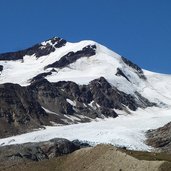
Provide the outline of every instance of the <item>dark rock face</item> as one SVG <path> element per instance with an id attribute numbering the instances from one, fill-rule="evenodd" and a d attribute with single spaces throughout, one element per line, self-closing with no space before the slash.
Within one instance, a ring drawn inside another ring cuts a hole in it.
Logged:
<path id="1" fill-rule="evenodd" d="M 32 83 L 36 81 L 44 79 L 45 77 L 52 74 L 52 72 L 45 72 L 47 73 L 43 73 L 39 74 L 31 79 L 30 82 Z"/>
<path id="2" fill-rule="evenodd" d="M 4 71 L 3 70 L 3 65 L 0 65 L 0 72 Z"/>
<path id="3" fill-rule="evenodd" d="M 147 138 L 146 143 L 151 146 L 156 148 L 160 151 L 167 152 L 167 153 L 171 153 L 171 122 L 169 123 L 164 126 L 154 130 L 151 130 L 147 131 L 147 135 L 146 133 Z"/>
<path id="4" fill-rule="evenodd" d="M 61 155 L 68 154 L 76 150 L 80 149 L 80 145 L 79 144 L 77 145 L 72 142 L 69 142 L 71 141 L 64 139 L 60 139 L 60 138 L 58 139 L 54 139 L 50 140 L 50 143 L 47 143 L 48 146 L 46 146 L 46 143 L 42 148 L 44 152 L 48 155 L 48 158 L 56 157 Z M 54 148 L 56 149 L 53 149 Z"/>
<path id="5" fill-rule="evenodd" d="M 99 79 L 94 80 L 90 83 L 90 87 L 92 94 L 93 92 L 93 97 L 94 101 L 98 103 L 101 106 L 105 108 L 116 109 L 124 110 L 124 105 L 131 109 L 132 110 L 136 110 L 138 107 L 137 103 L 133 96 L 129 95 L 126 94 L 120 91 L 116 88 L 111 86 L 106 80 L 106 79 L 102 77 Z"/>
<path id="6" fill-rule="evenodd" d="M 117 67 L 117 71 L 116 75 L 118 76 L 122 76 L 130 82 L 130 80 L 128 78 L 119 67 L 118 69 Z"/>
<path id="7" fill-rule="evenodd" d="M 36 101 L 32 95 L 28 90 L 26 87 L 22 87 L 16 84 L 7 83 L 7 84 L 0 85 L 0 127 L 1 125 L 0 133 L 0 137 L 8 136 L 12 134 L 20 133 L 24 132 L 33 128 L 38 128 L 45 123 L 48 124 L 47 119 L 47 115 L 45 111 L 41 108 L 40 104 Z"/>
<path id="8" fill-rule="evenodd" d="M 53 44 L 55 48 L 60 48 L 64 46 L 66 46 L 64 45 L 68 42 L 66 40 L 59 38 L 56 37 L 51 39 L 51 43 Z"/>
<path id="9" fill-rule="evenodd" d="M 80 141 L 77 139 L 75 140 L 73 140 L 72 143 L 76 145 L 78 147 L 83 148 L 87 147 L 91 147 L 88 143 Z"/>
<path id="10" fill-rule="evenodd" d="M 41 80 L 32 84 L 31 85 L 29 88 L 35 96 L 35 97 L 40 104 L 46 108 L 47 108 L 52 111 L 57 113 L 64 114 L 72 115 L 74 112 L 73 107 L 66 101 L 66 97 L 63 94 L 61 90 L 56 87 L 54 83 L 51 83 L 44 79 L 45 80 Z"/>
<path id="11" fill-rule="evenodd" d="M 76 83 L 69 81 L 62 81 L 55 83 L 51 83 L 46 80 L 42 80 L 34 83 L 30 86 L 31 91 L 37 96 L 35 97 L 42 106 L 44 106 L 50 110 L 56 112 L 56 113 L 67 114 L 71 115 L 75 113 L 84 115 L 92 118 L 99 117 L 103 115 L 107 117 L 116 117 L 117 115 L 113 109 L 117 109 L 124 110 L 126 105 L 130 110 L 135 110 L 139 107 L 144 107 L 155 105 L 149 102 L 148 100 L 141 96 L 137 92 L 137 98 L 126 94 L 120 91 L 116 88 L 110 85 L 105 78 L 101 77 L 101 78 L 94 80 L 87 85 L 77 85 Z M 69 99 L 75 102 L 75 106 L 72 105 L 66 100 Z M 89 104 L 92 103 L 93 107 Z"/>
<path id="12" fill-rule="evenodd" d="M 137 75 L 142 79 L 146 80 L 146 78 L 143 72 L 143 71 L 140 67 L 129 60 L 123 57 L 122 58 L 123 62 L 130 67 L 134 69 L 135 72 L 136 70 Z"/>
<path id="13" fill-rule="evenodd" d="M 44 76 L 43 74 L 36 77 L 31 85 L 26 87 L 21 87 L 20 85 L 14 84 L 9 83 L 0 85 L 0 137 L 5 137 L 22 133 L 29 131 L 35 128 L 43 127 L 43 125 L 51 125 L 51 121 L 60 124 L 67 124 L 74 121 L 70 120 L 67 118 L 73 115 L 78 117 L 79 122 L 87 122 L 91 119 L 107 117 L 114 117 L 114 118 L 118 116 L 114 109 L 117 109 L 127 111 L 126 106 L 131 110 L 135 110 L 139 107 L 143 108 L 155 105 L 155 104 L 150 102 L 145 98 L 140 95 L 137 91 L 134 96 L 130 95 L 120 91 L 117 88 L 110 85 L 105 78 L 101 77 L 92 81 L 87 85 L 77 85 L 76 83 L 69 81 L 60 81 L 56 83 L 51 83 L 42 77 Z M 54 113 L 48 113 L 43 109 L 45 108 Z"/>
<path id="14" fill-rule="evenodd" d="M 52 43 L 47 43 L 47 40 L 45 43 L 46 43 L 45 45 L 39 44 L 37 44 L 33 46 L 30 48 L 23 50 L 15 52 L 12 52 L 0 54 L 0 60 L 19 60 L 24 59 L 22 58 L 26 55 L 30 55 L 28 56 L 34 55 L 38 58 L 42 56 L 48 55 L 56 50 L 55 49 L 55 48 L 59 48 L 63 46 L 65 46 L 66 42 L 66 40 L 59 38 L 56 38 L 56 37 L 49 40 L 48 41 Z"/>
<path id="15" fill-rule="evenodd" d="M 47 159 L 49 159 L 64 155 L 71 153 L 81 148 L 89 147 L 89 144 L 78 142 L 80 141 L 76 141 L 72 142 L 66 139 L 59 138 L 55 138 L 48 141 L 36 143 L 29 143 L 16 145 L 12 145 L 8 146 L 0 147 L 0 163 L 4 162 L 8 163 L 7 162 L 14 164 L 14 163 L 32 161 L 39 161 Z M 4 152 L 5 150 L 5 154 Z"/>
<path id="16" fill-rule="evenodd" d="M 54 63 L 49 65 L 45 67 L 45 69 L 50 68 L 61 68 L 65 67 L 70 64 L 75 62 L 77 60 L 81 58 L 82 57 L 88 57 L 92 56 L 96 54 L 96 45 L 89 45 L 85 47 L 81 50 L 76 52 L 70 52 L 62 57 L 59 61 L 54 62 Z"/>

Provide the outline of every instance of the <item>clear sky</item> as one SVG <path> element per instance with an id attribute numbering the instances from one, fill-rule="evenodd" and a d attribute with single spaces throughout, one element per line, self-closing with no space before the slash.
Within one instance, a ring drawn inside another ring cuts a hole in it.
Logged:
<path id="1" fill-rule="evenodd" d="M 18 50 L 29 47 L 34 44 L 50 38 L 54 36 L 61 37 L 71 42 L 74 42 L 86 39 L 94 40 L 106 46 L 136 63 L 146 69 L 158 72 L 167 73 L 171 73 L 171 0 L 0 0 L 0 53 L 4 52 Z"/>

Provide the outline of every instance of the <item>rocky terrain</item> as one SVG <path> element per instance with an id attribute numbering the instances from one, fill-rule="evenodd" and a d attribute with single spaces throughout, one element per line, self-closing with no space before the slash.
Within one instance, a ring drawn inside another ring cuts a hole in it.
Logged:
<path id="1" fill-rule="evenodd" d="M 17 84 L 6 83 L 0 85 L 0 103 L 1 107 L 0 112 L 0 122 L 3 129 L 0 129 L 0 137 L 6 137 L 8 136 L 26 132 L 35 128 L 40 128 L 44 125 L 52 125 L 50 121 L 52 121 L 58 124 L 66 124 L 70 123 L 70 119 L 65 116 L 66 115 L 71 116 L 76 115 L 80 121 L 85 122 L 89 121 L 98 117 L 100 118 L 107 117 L 116 117 L 118 116 L 114 109 L 124 110 L 127 111 L 126 105 L 130 110 L 135 110 L 139 107 L 144 108 L 148 106 L 154 106 L 156 103 L 152 103 L 143 97 L 137 92 L 136 98 L 132 96 L 120 91 L 116 88 L 110 85 L 105 78 L 101 77 L 101 78 L 94 80 L 87 85 L 80 86 L 73 82 L 66 81 L 62 81 L 55 83 L 51 83 L 45 79 L 43 79 L 36 81 L 29 86 L 23 87 Z M 44 110 L 47 109 L 52 112 Z"/>
<path id="2" fill-rule="evenodd" d="M 155 147 L 156 150 L 165 152 L 170 153 L 171 153 L 171 123 L 169 123 L 165 125 L 164 126 L 157 129 L 151 130 L 148 131 L 146 137 L 147 135 L 147 144 L 153 147 Z"/>
<path id="3" fill-rule="evenodd" d="M 0 169 L 1 169 L 6 166 L 10 167 L 11 166 L 21 164 L 27 162 L 27 163 L 31 161 L 37 161 L 47 160 L 60 156 L 68 154 L 74 151 L 84 147 L 88 147 L 90 146 L 86 143 L 82 143 L 77 140 L 72 141 L 72 142 L 68 140 L 60 138 L 56 138 L 45 142 L 33 143 L 28 143 L 19 145 L 15 145 L 0 147 Z"/>
<path id="4" fill-rule="evenodd" d="M 125 149 L 119 149 L 114 147 L 110 145 L 99 145 L 95 147 L 87 147 L 87 144 L 82 144 L 77 141 L 75 142 L 71 142 L 65 139 L 54 139 L 49 141 L 35 144 L 25 144 L 17 146 L 1 147 L 0 150 L 0 170 L 11 171 L 28 171 L 26 170 L 39 171 L 44 170 L 49 171 L 53 170 L 60 171 L 81 171 L 79 170 L 88 171 L 95 171 L 93 170 L 102 171 L 138 171 L 167 171 L 171 169 L 171 160 L 170 156 L 154 153 L 149 153 L 132 151 L 128 151 Z M 5 148 L 6 154 L 2 153 Z"/>

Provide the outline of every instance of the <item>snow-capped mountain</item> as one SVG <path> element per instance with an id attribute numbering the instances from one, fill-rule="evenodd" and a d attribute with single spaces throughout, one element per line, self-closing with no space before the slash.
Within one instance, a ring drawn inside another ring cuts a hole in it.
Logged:
<path id="1" fill-rule="evenodd" d="M 165 78 L 170 81 L 170 76 L 153 73 L 142 69 L 138 66 L 127 59 L 123 57 L 103 46 L 93 41 L 83 41 L 76 43 L 71 43 L 59 38 L 55 37 L 47 41 L 37 44 L 30 48 L 16 52 L 5 53 L 0 55 L 1 74 L 0 81 L 1 84 L 6 83 L 13 83 L 18 84 L 22 86 L 26 86 L 30 85 L 34 81 L 39 80 L 45 77 L 49 82 L 68 81 L 72 81 L 80 85 L 88 85 L 92 81 L 101 77 L 104 77 L 111 85 L 128 94 L 134 94 L 136 91 L 141 93 L 148 98 L 154 99 L 151 101 L 157 102 L 157 96 L 148 96 L 148 89 L 155 89 L 152 80 L 153 75 L 156 79 L 156 83 L 158 83 L 157 79 L 160 78 L 165 80 Z M 165 92 L 167 97 L 167 92 Z"/>
<path id="2" fill-rule="evenodd" d="M 11 135 L 25 132 L 35 128 L 39 128 L 45 125 L 68 124 L 82 122 L 88 122 L 99 118 L 114 117 L 120 117 L 120 115 L 128 115 L 140 109 L 144 110 L 149 107 L 164 108 L 169 108 L 171 104 L 171 89 L 169 85 L 171 84 L 171 76 L 154 73 L 142 69 L 137 65 L 130 61 L 96 42 L 87 40 L 76 43 L 71 43 L 56 37 L 47 41 L 37 44 L 30 48 L 15 52 L 0 54 L 0 69 L 1 73 L 0 78 L 0 126 L 4 127 L 0 131 L 1 137 L 5 137 Z"/>

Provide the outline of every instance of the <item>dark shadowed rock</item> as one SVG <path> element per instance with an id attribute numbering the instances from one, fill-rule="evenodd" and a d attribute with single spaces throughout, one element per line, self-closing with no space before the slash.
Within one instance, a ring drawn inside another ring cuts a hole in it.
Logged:
<path id="1" fill-rule="evenodd" d="M 8 83 L 0 85 L 0 127 L 1 125 L 0 133 L 0 137 L 8 136 L 12 134 L 22 133 L 31 129 L 36 128 L 42 127 L 43 124 L 48 124 L 47 116 L 46 112 L 42 109 L 39 103 L 35 100 L 33 96 L 26 87 L 20 87 L 22 86 L 15 84 Z"/>
<path id="2" fill-rule="evenodd" d="M 156 105 L 154 103 L 150 103 L 147 99 L 143 97 L 137 92 L 137 97 L 127 94 L 118 90 L 117 88 L 110 85 L 105 78 L 101 77 L 90 82 L 89 85 L 77 85 L 76 83 L 69 81 L 62 81 L 55 83 L 51 83 L 46 80 L 39 81 L 35 83 L 30 86 L 32 91 L 34 91 L 34 94 L 37 94 L 37 98 L 40 104 L 47 107 L 51 110 L 57 112 L 67 114 L 75 114 L 73 113 L 82 114 L 85 112 L 85 116 L 91 117 L 91 113 L 97 116 L 103 115 L 108 117 L 111 116 L 116 117 L 117 115 L 113 109 L 117 109 L 124 110 L 126 105 L 130 110 L 135 110 L 139 107 L 146 108 L 144 107 Z M 75 104 L 74 106 L 68 103 L 67 99 L 73 100 Z M 95 106 L 93 107 L 88 104 L 93 103 Z M 101 107 L 97 107 L 98 104 Z"/>
<path id="3" fill-rule="evenodd" d="M 35 97 L 40 104 L 46 108 L 57 113 L 62 114 L 67 114 L 71 115 L 74 113 L 73 106 L 66 101 L 66 97 L 65 97 L 63 92 L 53 83 L 51 83 L 44 79 L 36 82 L 29 87 L 30 91 L 35 95 Z"/>
<path id="4" fill-rule="evenodd" d="M 116 87 L 112 87 L 107 81 L 105 78 L 101 77 L 100 79 L 92 80 L 94 81 L 90 82 L 90 89 L 93 95 L 93 97 L 94 101 L 102 107 L 112 109 L 120 109 L 120 110 L 124 109 L 124 106 L 128 106 L 131 110 L 135 110 L 139 107 L 134 97 L 130 95 L 128 95 L 123 92 L 119 91 Z"/>
<path id="5" fill-rule="evenodd" d="M 38 75 L 34 77 L 29 81 L 32 83 L 36 81 L 44 79 L 45 77 L 52 74 L 52 72 L 46 72 L 44 73 L 38 74 Z"/>
<path id="6" fill-rule="evenodd" d="M 117 72 L 116 75 L 118 76 L 122 76 L 128 80 L 130 83 L 130 80 L 128 78 L 123 72 L 120 68 L 117 68 Z"/>
<path id="7" fill-rule="evenodd" d="M 140 67 L 129 60 L 123 57 L 122 58 L 123 62 L 130 67 L 134 69 L 135 72 L 136 70 L 137 75 L 141 78 L 145 80 L 147 79 L 145 76 L 143 71 Z"/>
<path id="8" fill-rule="evenodd" d="M 118 114 L 113 110 L 108 108 L 102 107 L 100 109 L 101 114 L 107 117 L 113 117 L 114 118 L 118 116 Z"/>
<path id="9" fill-rule="evenodd" d="M 0 65 L 0 72 L 4 71 L 3 70 L 3 65 Z"/>
<path id="10" fill-rule="evenodd" d="M 20 163 L 30 161 L 39 161 L 47 159 L 49 159 L 64 155 L 71 153 L 81 148 L 89 147 L 89 144 L 85 143 L 82 143 L 77 140 L 77 141 L 72 142 L 66 139 L 59 138 L 55 138 L 48 141 L 35 143 L 29 143 L 0 147 L 0 164 L 4 162 L 7 163 L 9 162 L 11 164 Z M 5 150 L 5 154 L 4 152 Z"/>
<path id="11" fill-rule="evenodd" d="M 79 141 L 78 139 L 74 140 L 71 142 L 73 143 L 77 146 L 81 148 L 90 147 L 91 147 L 90 144 L 89 144 L 86 142 Z"/>
<path id="12" fill-rule="evenodd" d="M 78 149 L 80 149 L 80 145 L 79 144 L 75 144 L 72 142 L 68 140 L 64 139 L 61 138 L 60 140 L 60 138 L 56 139 L 58 138 L 50 140 L 51 144 L 49 144 L 48 150 L 46 149 L 48 151 L 45 151 L 46 150 L 42 147 L 44 150 L 44 152 L 48 154 L 49 157 L 55 156 L 53 157 L 59 156 L 61 155 L 70 153 Z M 55 150 L 52 150 L 52 148 L 55 148 Z"/>
<path id="13" fill-rule="evenodd" d="M 160 151 L 165 151 L 163 152 L 171 153 L 171 122 L 169 123 L 164 126 L 157 129 L 147 131 L 147 135 L 146 133 L 147 138 L 146 143 L 151 146 L 156 148 Z"/>

